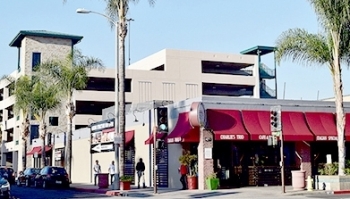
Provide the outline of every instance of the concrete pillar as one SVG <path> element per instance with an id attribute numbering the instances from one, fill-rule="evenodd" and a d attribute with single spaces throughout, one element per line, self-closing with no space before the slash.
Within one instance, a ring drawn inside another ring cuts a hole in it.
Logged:
<path id="1" fill-rule="evenodd" d="M 311 154 L 311 148 L 308 143 L 304 142 L 296 142 L 295 145 L 295 149 L 297 153 L 301 156 L 302 160 L 301 160 L 297 157 L 296 156 L 296 161 L 297 165 L 300 165 L 302 169 L 306 171 L 305 176 L 307 179 L 307 176 L 311 176 L 312 174 Z"/>
<path id="2" fill-rule="evenodd" d="M 207 189 L 205 181 L 205 178 L 214 172 L 214 163 L 213 158 L 209 159 L 205 159 L 205 152 L 206 148 L 212 150 L 213 148 L 213 133 L 203 128 L 200 128 L 200 141 L 198 147 L 198 188 L 199 190 L 203 190 Z"/>
<path id="3" fill-rule="evenodd" d="M 1 162 L 1 166 L 6 166 L 7 153 L 2 153 Z"/>

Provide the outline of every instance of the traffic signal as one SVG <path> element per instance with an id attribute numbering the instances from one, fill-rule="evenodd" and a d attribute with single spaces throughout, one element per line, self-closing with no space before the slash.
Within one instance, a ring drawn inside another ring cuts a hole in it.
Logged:
<path id="1" fill-rule="evenodd" d="M 157 108 L 157 121 L 158 129 L 163 132 L 168 132 L 168 108 L 166 107 L 161 107 Z"/>
<path id="2" fill-rule="evenodd" d="M 166 148 L 165 145 L 165 141 L 163 140 L 157 140 L 156 143 L 156 148 L 159 149 L 165 149 Z"/>
<path id="3" fill-rule="evenodd" d="M 271 132 L 274 132 L 281 131 L 281 108 L 279 106 L 275 106 L 270 109 L 270 122 Z"/>

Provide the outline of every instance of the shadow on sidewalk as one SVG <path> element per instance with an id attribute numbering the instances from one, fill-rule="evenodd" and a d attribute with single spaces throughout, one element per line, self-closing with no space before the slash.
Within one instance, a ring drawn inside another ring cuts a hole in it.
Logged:
<path id="1" fill-rule="evenodd" d="M 219 196 L 231 195 L 239 193 L 237 192 L 219 192 L 213 191 L 215 192 L 211 192 L 196 194 L 194 194 L 188 195 L 192 198 L 205 198 Z"/>

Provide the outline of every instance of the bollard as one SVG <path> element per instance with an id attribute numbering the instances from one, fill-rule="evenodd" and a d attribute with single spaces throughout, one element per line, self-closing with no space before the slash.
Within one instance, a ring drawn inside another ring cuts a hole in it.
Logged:
<path id="1" fill-rule="evenodd" d="M 312 187 L 313 182 L 313 178 L 312 180 L 311 176 L 308 176 L 306 180 L 307 184 L 307 191 L 313 191 L 313 185 Z"/>

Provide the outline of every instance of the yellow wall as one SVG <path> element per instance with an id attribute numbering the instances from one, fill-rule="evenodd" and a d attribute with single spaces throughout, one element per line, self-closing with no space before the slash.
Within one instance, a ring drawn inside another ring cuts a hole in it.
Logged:
<path id="1" fill-rule="evenodd" d="M 72 174 L 71 179 L 73 183 L 90 183 L 91 181 L 91 173 L 92 175 L 91 166 L 90 143 L 90 139 L 88 138 L 84 138 L 86 139 L 82 139 L 73 141 L 72 152 Z"/>

